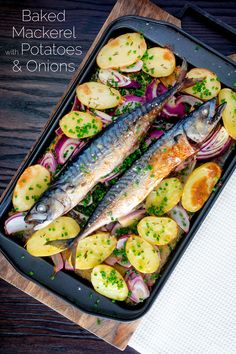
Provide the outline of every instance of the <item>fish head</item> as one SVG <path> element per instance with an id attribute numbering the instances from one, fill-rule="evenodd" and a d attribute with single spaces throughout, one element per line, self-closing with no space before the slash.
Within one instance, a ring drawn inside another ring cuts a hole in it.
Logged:
<path id="1" fill-rule="evenodd" d="M 57 188 L 52 188 L 45 192 L 33 206 L 28 212 L 25 217 L 25 222 L 34 225 L 34 230 L 38 230 L 48 225 L 53 221 L 59 217 L 67 212 L 70 208 L 71 203 L 70 199 L 64 190 L 56 187 Z"/>
<path id="2" fill-rule="evenodd" d="M 221 118 L 222 111 L 225 107 L 225 104 L 220 105 L 216 110 L 215 108 L 216 104 L 216 100 L 217 99 L 213 98 L 200 106 L 188 116 L 183 124 L 184 131 L 188 139 L 194 143 L 199 144 L 203 143 L 209 136 L 213 132 Z"/>

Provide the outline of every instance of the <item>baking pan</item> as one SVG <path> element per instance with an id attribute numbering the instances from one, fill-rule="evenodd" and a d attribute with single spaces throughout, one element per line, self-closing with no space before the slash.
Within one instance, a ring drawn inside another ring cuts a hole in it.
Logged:
<path id="1" fill-rule="evenodd" d="M 19 177 L 26 167 L 37 162 L 40 156 L 45 150 L 54 135 L 55 128 L 60 118 L 70 110 L 76 86 L 88 79 L 95 65 L 96 56 L 100 48 L 111 38 L 129 31 L 141 31 L 146 39 L 154 44 L 170 46 L 177 57 L 185 57 L 190 65 L 207 68 L 215 72 L 222 83 L 228 87 L 233 88 L 235 77 L 236 67 L 235 63 L 198 40 L 189 35 L 174 25 L 168 23 L 135 16 L 124 16 L 111 23 L 107 28 L 84 66 L 65 95 L 60 105 L 51 118 L 46 128 L 36 143 L 28 157 L 20 168 L 10 184 L 3 197 L 0 208 L 1 227 L 0 232 L 0 249 L 10 262 L 21 274 L 62 298 L 69 303 L 87 313 L 121 321 L 130 321 L 138 319 L 148 311 L 174 268 L 220 193 L 236 166 L 235 149 L 231 152 L 224 165 L 221 180 L 216 189 L 204 206 L 191 220 L 191 228 L 188 234 L 181 239 L 171 254 L 168 261 L 161 272 L 161 276 L 153 287 L 150 297 L 141 303 L 131 306 L 123 302 L 113 302 L 107 298 L 95 292 L 89 282 L 71 272 L 62 270 L 53 278 L 53 265 L 46 259 L 31 256 L 15 239 L 4 235 L 3 225 L 8 211 L 11 207 L 11 198 L 14 187 Z"/>

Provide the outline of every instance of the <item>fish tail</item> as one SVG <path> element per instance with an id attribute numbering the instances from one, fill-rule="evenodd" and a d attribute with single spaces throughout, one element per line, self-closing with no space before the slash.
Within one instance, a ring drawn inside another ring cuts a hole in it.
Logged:
<path id="1" fill-rule="evenodd" d="M 198 82 L 200 82 L 204 79 L 188 78 L 187 77 L 179 84 L 179 88 L 182 90 L 195 85 Z"/>
<path id="2" fill-rule="evenodd" d="M 77 251 L 78 241 L 75 242 L 75 241 L 71 244 L 70 249 L 71 259 L 71 263 L 73 268 L 76 269 L 76 261 Z"/>
<path id="3" fill-rule="evenodd" d="M 180 75 L 179 73 L 176 83 L 177 88 L 178 86 L 178 90 L 180 90 L 185 89 L 192 86 L 198 82 L 200 82 L 204 79 L 200 79 L 190 78 L 186 77 L 188 66 L 187 67 L 187 62 L 185 58 L 183 58 L 182 65 L 181 64 Z"/>
<path id="4" fill-rule="evenodd" d="M 49 245 L 57 248 L 62 251 L 64 251 L 66 249 L 71 247 L 74 243 L 74 238 L 70 238 L 72 239 L 60 240 L 56 240 L 48 241 L 44 244 L 47 245 Z"/>
<path id="5" fill-rule="evenodd" d="M 181 65 L 180 72 L 177 79 L 176 83 L 177 85 L 181 85 L 183 83 L 183 79 L 184 80 L 187 73 L 187 62 L 185 58 L 184 57 Z"/>

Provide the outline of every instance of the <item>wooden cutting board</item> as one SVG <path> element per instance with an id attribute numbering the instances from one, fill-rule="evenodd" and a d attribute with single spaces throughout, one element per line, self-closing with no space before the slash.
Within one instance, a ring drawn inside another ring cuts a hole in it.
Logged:
<path id="1" fill-rule="evenodd" d="M 67 303 L 61 299 L 45 290 L 22 276 L 13 268 L 0 252 L 0 262 L 1 266 L 0 271 L 0 277 L 9 283 L 61 314 L 82 327 L 93 333 L 107 342 L 121 350 L 125 349 L 132 335 L 139 324 L 140 320 L 128 323 L 122 323 L 111 320 L 103 320 L 98 324 L 97 318 L 83 313 L 73 306 Z M 129 15 L 138 15 L 152 18 L 160 20 L 168 21 L 180 27 L 181 23 L 180 20 L 174 17 L 149 1 L 150 0 L 118 0 L 106 21 L 98 34 L 86 56 L 71 81 L 71 84 L 86 61 L 96 43 L 109 23 L 120 16 Z"/>

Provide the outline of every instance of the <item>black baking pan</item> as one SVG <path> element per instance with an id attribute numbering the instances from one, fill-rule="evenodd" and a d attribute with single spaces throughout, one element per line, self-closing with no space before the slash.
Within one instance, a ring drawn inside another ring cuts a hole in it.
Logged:
<path id="1" fill-rule="evenodd" d="M 26 277 L 59 296 L 69 303 L 87 313 L 121 321 L 131 321 L 139 318 L 147 312 L 156 298 L 165 282 L 190 242 L 223 188 L 236 166 L 235 149 L 230 155 L 224 165 L 221 181 L 200 212 L 195 215 L 191 222 L 190 232 L 179 241 L 162 271 L 160 278 L 154 286 L 149 298 L 135 306 L 131 306 L 121 302 L 114 302 L 96 293 L 88 282 L 71 272 L 62 270 L 54 277 L 50 277 L 53 273 L 53 265 L 45 259 L 31 256 L 25 249 L 12 238 L 4 235 L 3 224 L 11 205 L 12 193 L 17 180 L 26 167 L 36 162 L 50 142 L 59 119 L 71 109 L 70 104 L 75 93 L 75 86 L 89 78 L 94 67 L 96 56 L 100 48 L 111 38 L 129 31 L 141 31 L 146 39 L 153 43 L 163 46 L 169 45 L 177 57 L 185 57 L 190 65 L 208 68 L 216 73 L 222 83 L 228 87 L 232 88 L 235 81 L 236 66 L 234 62 L 212 49 L 175 26 L 167 23 L 134 16 L 126 16 L 116 20 L 108 26 L 86 63 L 65 95 L 60 105 L 51 118 L 47 126 L 29 155 L 18 171 L 8 188 L 2 200 L 0 208 L 1 229 L 0 236 L 0 244 L 1 250 L 6 257 L 17 270 Z"/>

